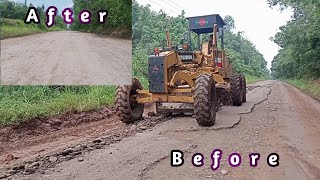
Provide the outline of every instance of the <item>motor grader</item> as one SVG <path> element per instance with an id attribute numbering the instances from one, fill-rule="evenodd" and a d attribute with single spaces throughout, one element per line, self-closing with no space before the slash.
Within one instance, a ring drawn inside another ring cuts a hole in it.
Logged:
<path id="1" fill-rule="evenodd" d="M 225 23 L 218 13 L 213 15 L 191 17 L 187 18 L 189 25 L 189 30 L 185 35 L 183 39 L 185 43 L 180 47 L 171 45 L 169 31 L 166 32 L 167 42 L 167 47 L 161 48 L 155 48 L 154 53 L 148 57 L 148 70 L 149 90 L 144 89 L 138 79 L 133 78 L 130 86 L 117 86 L 115 103 L 116 113 L 122 122 L 129 123 L 142 119 L 145 103 L 156 103 L 156 113 L 169 112 L 175 113 L 192 112 L 197 122 L 201 126 L 210 126 L 214 125 L 218 108 L 223 99 L 229 99 L 234 106 L 241 106 L 246 100 L 246 85 L 245 76 L 241 74 L 233 74 L 232 69 L 232 62 L 228 59 L 224 50 L 224 29 Z M 197 47 L 192 48 L 192 34 L 197 35 L 198 40 Z M 200 43 L 202 34 L 211 34 L 210 39 Z M 181 104 L 186 104 L 190 105 L 183 107 Z M 169 103 L 171 106 L 162 106 Z M 218 47 L 218 42 L 222 43 Z M 179 106 L 174 106 L 179 103 Z"/>

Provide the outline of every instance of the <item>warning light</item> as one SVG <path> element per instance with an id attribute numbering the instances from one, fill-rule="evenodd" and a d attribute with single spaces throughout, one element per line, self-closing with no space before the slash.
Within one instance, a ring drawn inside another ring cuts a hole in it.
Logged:
<path id="1" fill-rule="evenodd" d="M 159 56 L 159 48 L 155 47 L 157 48 L 154 48 L 154 55 Z"/>
<path id="2" fill-rule="evenodd" d="M 220 58 L 218 58 L 217 66 L 220 67 L 222 67 L 222 59 Z"/>

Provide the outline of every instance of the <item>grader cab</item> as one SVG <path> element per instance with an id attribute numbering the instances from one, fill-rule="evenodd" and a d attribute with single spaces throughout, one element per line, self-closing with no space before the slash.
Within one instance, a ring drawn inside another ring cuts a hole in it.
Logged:
<path id="1" fill-rule="evenodd" d="M 193 17 L 187 18 L 189 23 L 189 30 L 184 37 L 184 43 L 181 48 L 171 45 L 169 32 L 166 33 L 167 37 L 167 47 L 161 49 L 155 48 L 154 54 L 149 56 L 148 61 L 148 70 L 149 90 L 144 90 L 138 79 L 133 78 L 131 86 L 117 86 L 115 105 L 117 114 L 122 122 L 126 123 L 130 123 L 141 119 L 144 111 L 144 104 L 149 103 L 157 103 L 157 113 L 168 112 L 178 113 L 185 112 L 192 112 L 200 126 L 212 126 L 215 121 L 217 111 L 221 103 L 226 99 L 230 99 L 233 105 L 240 106 L 246 101 L 246 84 L 244 75 L 240 74 L 237 75 L 232 73 L 232 64 L 228 59 L 224 50 L 224 35 L 223 28 L 225 24 L 223 20 L 218 14 L 213 15 Z M 198 38 L 196 47 L 192 47 L 192 34 L 196 34 Z M 207 41 L 201 42 L 201 34 L 210 35 Z M 168 106 L 163 106 L 163 104 L 171 104 Z M 187 107 L 182 105 L 187 103 Z M 218 45 L 219 40 L 222 43 Z"/>

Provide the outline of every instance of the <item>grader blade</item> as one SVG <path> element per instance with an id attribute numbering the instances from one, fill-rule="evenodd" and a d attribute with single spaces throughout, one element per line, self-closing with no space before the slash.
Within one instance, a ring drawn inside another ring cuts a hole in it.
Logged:
<path id="1" fill-rule="evenodd" d="M 163 114 L 172 113 L 182 114 L 181 113 L 193 114 L 194 113 L 194 109 L 193 104 L 181 103 L 157 103 L 157 109 L 156 107 L 157 113 Z"/>

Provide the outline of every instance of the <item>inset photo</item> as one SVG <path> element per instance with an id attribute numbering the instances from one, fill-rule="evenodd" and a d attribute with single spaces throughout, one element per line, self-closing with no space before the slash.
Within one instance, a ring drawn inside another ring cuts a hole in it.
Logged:
<path id="1" fill-rule="evenodd" d="M 132 4 L 131 0 L 120 0 L 114 1 L 106 0 L 94 1 L 72 0 L 57 0 L 53 1 L 41 0 L 2 0 L 0 5 L 1 17 L 1 85 L 130 85 L 132 76 L 132 43 L 131 39 L 132 27 L 131 19 L 132 13 Z"/>

